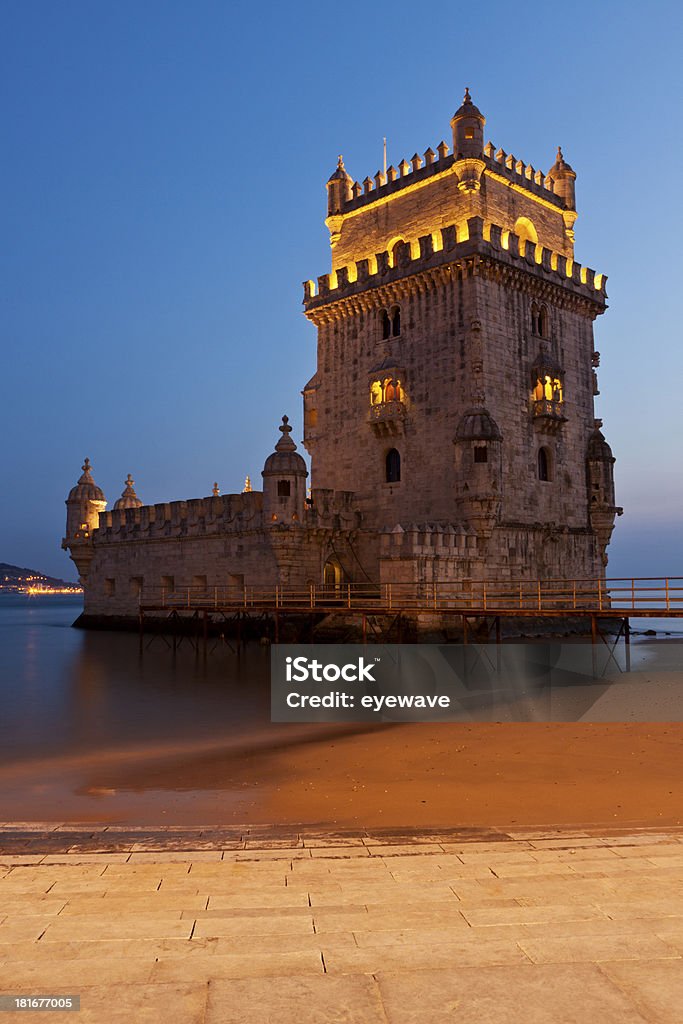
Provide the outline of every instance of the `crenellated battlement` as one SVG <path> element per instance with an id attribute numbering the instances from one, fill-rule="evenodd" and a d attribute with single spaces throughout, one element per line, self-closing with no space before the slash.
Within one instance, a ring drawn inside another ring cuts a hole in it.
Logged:
<path id="1" fill-rule="evenodd" d="M 414 187 L 453 171 L 456 161 L 447 144 L 442 141 L 435 151 L 429 147 L 422 156 L 415 153 L 409 162 L 403 158 L 396 167 L 390 165 L 385 172 L 377 171 L 373 177 L 367 176 L 362 183 L 355 181 L 351 187 L 349 198 L 342 203 L 340 211 L 342 216 Z M 564 208 L 563 198 L 555 193 L 553 178 L 501 149 L 496 150 L 492 142 L 488 142 L 484 148 L 483 155 L 485 170 L 504 179 L 550 203 L 560 210 Z"/>
<path id="2" fill-rule="evenodd" d="M 260 526 L 263 500 L 262 492 L 251 491 L 242 493 L 212 496 L 109 511 L 100 514 L 98 528 L 93 535 L 94 544 L 144 539 L 196 536 L 230 532 L 238 532 Z"/>
<path id="3" fill-rule="evenodd" d="M 100 512 L 98 528 L 92 534 L 93 544 L 158 539 L 204 537 L 213 535 L 240 534 L 263 527 L 263 492 L 251 491 L 242 493 L 220 495 Z M 303 523 L 283 523 L 278 527 L 299 529 L 303 526 L 318 529 L 354 529 L 359 523 L 354 492 L 319 489 L 313 491 L 311 503 L 306 507 Z"/>
<path id="4" fill-rule="evenodd" d="M 316 284 L 311 280 L 304 282 L 304 307 L 307 315 L 329 304 L 408 277 L 473 256 L 488 257 L 521 270 L 527 269 L 551 283 L 566 287 L 604 307 L 606 298 L 606 276 L 582 265 L 568 257 L 544 246 L 528 241 L 496 224 L 486 222 L 480 217 L 472 217 L 460 224 L 453 224 L 419 238 L 397 243 L 392 250 L 378 253 L 373 258 L 361 260 L 319 277 Z"/>

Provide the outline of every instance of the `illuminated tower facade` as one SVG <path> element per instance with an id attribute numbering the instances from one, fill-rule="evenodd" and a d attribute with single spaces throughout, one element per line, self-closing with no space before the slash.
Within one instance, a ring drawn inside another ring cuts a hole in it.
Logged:
<path id="1" fill-rule="evenodd" d="M 574 261 L 575 173 L 560 152 L 547 174 L 484 141 L 485 118 L 467 94 L 451 121 L 451 140 L 360 182 L 351 179 L 341 158 L 327 185 L 332 272 L 305 284 L 305 313 L 318 331 L 317 371 L 304 390 L 304 443 L 311 456 L 312 492 L 351 491 L 363 525 L 356 542 L 358 562 L 369 576 L 382 579 L 598 577 L 604 575 L 607 547 L 616 514 L 612 473 L 614 459 L 595 419 L 594 402 L 597 386 L 593 322 L 606 308 L 605 277 Z"/>

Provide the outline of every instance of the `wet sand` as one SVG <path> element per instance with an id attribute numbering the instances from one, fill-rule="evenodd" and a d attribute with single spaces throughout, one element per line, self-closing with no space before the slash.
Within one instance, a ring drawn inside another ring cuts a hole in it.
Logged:
<path id="1" fill-rule="evenodd" d="M 28 765 L 0 773 L 0 804 L 4 820 L 45 821 L 106 821 L 129 824 L 313 824 L 338 828 L 457 827 L 613 824 L 674 825 L 683 822 L 683 723 L 461 723 L 382 726 L 370 731 L 321 734 L 321 726 L 298 727 L 297 742 L 274 745 L 265 733 L 260 745 L 230 751 L 187 747 L 114 756 L 95 755 L 54 765 Z"/>

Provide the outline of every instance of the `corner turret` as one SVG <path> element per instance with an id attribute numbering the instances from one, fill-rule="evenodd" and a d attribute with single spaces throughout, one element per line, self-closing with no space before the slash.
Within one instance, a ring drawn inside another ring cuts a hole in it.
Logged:
<path id="1" fill-rule="evenodd" d="M 486 119 L 472 101 L 469 91 L 466 87 L 463 102 L 450 121 L 453 138 L 453 153 L 455 160 L 468 157 L 480 158 L 483 156 L 484 142 L 483 130 L 486 123 Z"/>
<path id="2" fill-rule="evenodd" d="M 479 191 L 481 177 L 485 166 L 484 159 L 484 139 L 483 130 L 487 120 L 472 102 L 468 88 L 466 88 L 463 103 L 453 116 L 450 123 L 452 127 L 454 168 L 459 180 L 457 188 L 466 193 Z"/>
<path id="3" fill-rule="evenodd" d="M 556 161 L 549 171 L 547 177 L 553 180 L 554 186 L 554 192 L 562 198 L 567 209 L 576 210 L 575 195 L 575 189 L 576 173 L 573 169 L 565 160 L 562 153 L 561 147 L 558 147 Z"/>
<path id="4" fill-rule="evenodd" d="M 66 535 L 62 541 L 62 548 L 69 551 L 71 558 L 78 570 L 81 584 L 85 584 L 94 552 L 92 536 L 99 524 L 99 515 L 105 510 L 107 502 L 102 490 L 96 485 L 92 477 L 90 460 L 86 457 L 82 469 L 82 474 L 77 483 L 71 490 L 66 501 L 67 510 Z"/>
<path id="5" fill-rule="evenodd" d="M 275 446 L 275 451 L 267 458 L 262 472 L 263 480 L 263 510 L 265 525 L 290 524 L 303 521 L 308 472 L 303 458 L 296 450 L 296 446 L 290 436 L 292 430 L 287 416 L 283 416 L 282 424 L 279 429 L 283 435 Z"/>
<path id="6" fill-rule="evenodd" d="M 352 198 L 352 191 L 353 181 L 345 169 L 342 155 L 339 155 L 337 168 L 327 182 L 328 202 L 328 216 L 333 216 L 341 213 L 344 204 Z"/>
<path id="7" fill-rule="evenodd" d="M 590 522 L 597 535 L 603 566 L 608 562 L 606 549 L 610 541 L 616 516 L 622 515 L 623 509 L 615 505 L 615 495 L 613 471 L 615 460 L 610 447 L 601 431 L 602 420 L 596 418 L 594 430 L 590 437 L 587 448 L 586 463 Z"/>
<path id="8" fill-rule="evenodd" d="M 574 242 L 574 224 L 577 218 L 575 192 L 576 173 L 570 165 L 564 159 L 561 148 L 558 146 L 556 161 L 547 174 L 546 181 L 555 194 L 561 198 L 564 205 L 563 218 L 565 226 L 565 234 L 572 246 Z"/>

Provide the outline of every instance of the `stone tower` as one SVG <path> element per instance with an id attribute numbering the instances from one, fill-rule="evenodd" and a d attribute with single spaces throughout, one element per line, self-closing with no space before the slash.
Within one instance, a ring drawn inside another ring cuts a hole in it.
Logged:
<path id="1" fill-rule="evenodd" d="M 365 573 L 380 579 L 598 577 L 604 575 L 605 552 L 616 513 L 611 477 L 613 457 L 602 435 L 596 441 L 593 322 L 606 308 L 605 277 L 574 261 L 575 174 L 560 151 L 547 175 L 484 140 L 485 119 L 467 92 L 451 121 L 453 152 L 445 143 L 355 183 L 341 159 L 327 184 L 332 270 L 305 285 L 304 310 L 318 332 L 317 371 L 304 390 L 304 443 L 310 454 L 313 494 L 322 489 L 352 491 L 364 526 L 358 549 Z"/>

